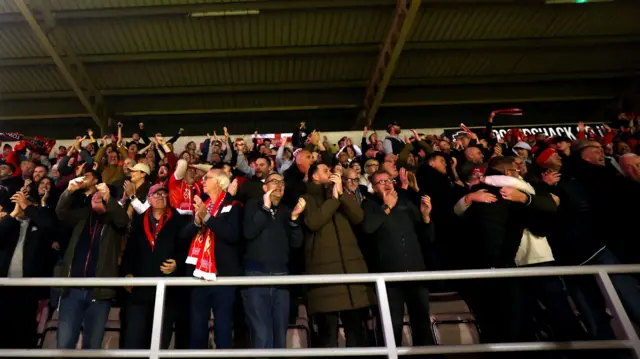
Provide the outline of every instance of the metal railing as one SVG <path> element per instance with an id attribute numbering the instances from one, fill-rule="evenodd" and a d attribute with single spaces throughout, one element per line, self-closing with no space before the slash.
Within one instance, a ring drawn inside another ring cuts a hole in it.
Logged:
<path id="1" fill-rule="evenodd" d="M 157 287 L 152 329 L 151 346 L 149 350 L 110 350 L 6 349 L 0 350 L 0 357 L 80 357 L 84 358 L 121 357 L 167 358 L 171 357 L 192 358 L 231 357 L 285 357 L 358 356 L 385 355 L 390 359 L 397 359 L 399 355 L 443 354 L 464 353 L 607 349 L 627 349 L 640 359 L 640 341 L 632 323 L 629 318 L 608 274 L 640 273 L 640 265 L 608 265 L 601 266 L 549 267 L 444 271 L 372 274 L 237 277 L 219 277 L 217 281 L 207 282 L 192 278 L 42 278 L 0 279 L 0 286 L 90 287 L 153 286 Z M 519 277 L 554 276 L 595 275 L 612 315 L 621 325 L 624 338 L 620 340 L 563 342 L 496 343 L 465 345 L 442 345 L 415 347 L 398 347 L 394 338 L 386 286 L 387 282 L 422 281 Z M 214 285 L 237 286 L 323 284 L 348 284 L 352 283 L 376 283 L 385 347 L 371 348 L 273 349 L 191 350 L 160 350 L 160 343 L 166 286 L 203 286 Z"/>

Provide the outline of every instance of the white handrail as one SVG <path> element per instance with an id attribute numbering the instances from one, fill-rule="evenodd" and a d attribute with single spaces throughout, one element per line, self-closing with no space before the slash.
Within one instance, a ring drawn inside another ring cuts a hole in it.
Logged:
<path id="1" fill-rule="evenodd" d="M 595 275 L 603 271 L 609 274 L 630 273 L 640 273 L 640 265 L 598 265 L 596 266 L 566 266 L 496 269 L 480 269 L 425 272 L 377 273 L 355 274 L 301 275 L 243 277 L 219 277 L 214 281 L 206 281 L 189 277 L 170 278 L 166 277 L 132 278 L 0 278 L 0 286 L 36 286 L 57 287 L 64 286 L 77 287 L 94 286 L 98 287 L 121 286 L 155 286 L 162 281 L 168 286 L 202 286 L 213 285 L 236 286 L 269 285 L 335 284 L 358 283 L 374 283 L 380 278 L 387 282 L 450 280 L 492 278 L 546 276 L 587 275 Z"/>
<path id="2" fill-rule="evenodd" d="M 397 359 L 398 355 L 533 351 L 558 350 L 629 349 L 640 359 L 640 340 L 612 284 L 609 274 L 640 273 L 640 265 L 606 265 L 602 266 L 566 266 L 504 269 L 485 269 L 427 272 L 381 273 L 334 275 L 273 276 L 249 277 L 220 277 L 212 282 L 188 278 L 0 278 L 0 286 L 106 287 L 123 286 L 157 286 L 150 350 L 18 350 L 8 349 L 0 350 L 0 357 L 80 357 L 84 358 L 121 357 L 149 357 L 153 359 L 175 357 L 194 358 L 217 357 L 298 357 L 387 355 L 391 359 Z M 497 343 L 466 345 L 442 345 L 404 348 L 397 347 L 394 339 L 385 282 L 444 280 L 544 276 L 556 276 L 560 275 L 595 275 L 615 318 L 620 321 L 625 336 L 624 340 L 568 342 Z M 269 285 L 332 284 L 343 283 L 375 283 L 377 289 L 385 347 L 375 348 L 269 349 L 211 350 L 160 350 L 164 301 L 167 286 L 198 286 L 215 285 L 238 286 Z"/>

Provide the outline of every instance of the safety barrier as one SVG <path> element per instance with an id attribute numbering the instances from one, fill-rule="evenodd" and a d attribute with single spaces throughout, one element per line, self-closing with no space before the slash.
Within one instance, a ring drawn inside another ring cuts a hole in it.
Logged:
<path id="1" fill-rule="evenodd" d="M 286 357 L 357 356 L 386 355 L 390 359 L 397 359 L 399 355 L 443 354 L 462 353 L 608 349 L 627 349 L 640 359 L 640 340 L 611 281 L 609 274 L 640 273 L 640 265 L 608 265 L 600 266 L 550 267 L 419 272 L 372 274 L 235 277 L 219 277 L 215 282 L 207 282 L 192 278 L 44 278 L 0 279 L 0 286 L 90 287 L 156 286 L 157 290 L 154 311 L 151 346 L 149 350 L 34 350 L 8 349 L 0 350 L 0 357 L 54 357 L 109 358 L 132 357 L 157 359 L 175 357 L 187 358 L 236 357 Z M 393 334 L 386 286 L 387 282 L 422 281 L 519 277 L 554 276 L 595 275 L 610 310 L 621 325 L 624 338 L 620 340 L 563 342 L 496 343 L 467 345 L 444 345 L 413 347 L 397 347 Z M 160 350 L 160 343 L 165 294 L 167 286 L 198 286 L 215 285 L 238 286 L 272 285 L 347 284 L 352 283 L 375 283 L 379 300 L 380 315 L 385 343 L 385 347 L 371 348 L 277 349 L 190 350 Z"/>

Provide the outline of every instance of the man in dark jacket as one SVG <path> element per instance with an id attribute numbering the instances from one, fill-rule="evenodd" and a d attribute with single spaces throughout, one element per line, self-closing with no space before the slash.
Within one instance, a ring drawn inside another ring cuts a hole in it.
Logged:
<path id="1" fill-rule="evenodd" d="M 526 194 L 513 188 L 498 188 L 481 183 L 471 188 L 471 192 L 483 190 L 494 195 L 497 201 L 488 203 L 474 203 L 465 213 L 465 228 L 469 229 L 469 239 L 466 250 L 475 253 L 474 264 L 477 268 L 506 268 L 515 267 L 515 259 L 522 237 L 525 228 L 537 228 L 537 224 L 532 222 L 529 218 L 537 218 L 538 213 L 552 212 L 556 210 L 554 201 L 548 201 L 546 197 L 542 200 L 537 199 L 535 195 Z M 477 288 L 478 300 L 475 310 L 482 329 L 482 341 L 487 342 L 506 342 L 525 341 L 529 339 L 524 330 L 523 319 L 523 302 L 520 278 L 482 280 Z M 495 157 L 490 161 L 486 176 L 503 175 L 519 178 L 519 171 L 513 157 Z"/>
<path id="2" fill-rule="evenodd" d="M 255 161 L 254 176 L 240 185 L 237 192 L 236 199 L 242 203 L 245 203 L 251 199 L 261 198 L 263 194 L 263 187 L 265 178 L 271 173 L 272 169 L 270 159 L 264 155 L 260 155 Z"/>
<path id="3" fill-rule="evenodd" d="M 213 272 L 203 273 L 198 263 L 193 263 L 197 266 L 192 272 L 198 276 L 206 278 L 215 278 L 215 276 L 241 276 L 243 272 L 240 262 L 241 258 L 239 243 L 242 231 L 241 214 L 241 204 L 233 199 L 226 191 L 230 183 L 228 178 L 221 169 L 211 169 L 203 178 L 203 188 L 209 198 L 205 203 L 196 195 L 194 205 L 195 221 L 188 224 L 185 228 L 184 237 L 194 239 L 200 230 L 213 232 L 214 237 L 213 244 L 213 254 L 215 265 Z M 233 310 L 236 294 L 236 288 L 229 286 L 217 286 L 194 287 L 191 293 L 190 349 L 204 349 L 208 347 L 210 314 L 212 310 L 215 318 L 214 334 L 217 349 L 230 349 L 232 344 Z M 186 270 L 191 271 L 192 265 Z"/>
<path id="4" fill-rule="evenodd" d="M 10 199 L 15 193 L 21 189 L 24 183 L 20 175 L 20 172 L 15 163 L 8 160 L 0 161 L 0 206 L 2 206 L 5 212 L 10 212 L 13 208 L 13 204 Z"/>
<path id="5" fill-rule="evenodd" d="M 56 210 L 59 219 L 74 228 L 63 261 L 62 272 L 70 277 L 88 278 L 95 277 L 119 277 L 118 258 L 121 247 L 121 241 L 130 220 L 126 212 L 111 194 L 106 184 L 100 183 L 100 174 L 96 171 L 89 171 L 84 176 L 71 181 L 67 189 L 60 198 Z M 74 287 L 64 289 L 60 304 L 60 322 L 57 334 L 57 347 L 61 349 L 71 349 L 75 348 L 81 328 L 83 332 L 83 349 L 101 349 L 105 326 L 110 308 L 110 301 L 115 295 L 115 289 L 102 287 L 91 289 Z M 83 191 L 85 196 L 92 199 L 76 207 L 72 206 L 74 192 Z"/>
<path id="6" fill-rule="evenodd" d="M 377 172 L 372 177 L 372 183 L 376 196 L 364 201 L 364 220 L 362 224 L 363 231 L 375 245 L 378 261 L 377 269 L 381 272 L 399 272 L 426 271 L 422 250 L 423 244 L 433 241 L 433 225 L 430 218 L 431 210 L 431 202 L 428 196 L 422 196 L 420 209 L 404 197 L 398 195 L 393 186 L 393 180 L 387 172 Z M 391 313 L 394 336 L 397 343 L 402 342 L 402 331 L 404 320 L 404 307 L 406 303 L 410 315 L 414 344 L 419 345 L 429 345 L 434 344 L 429 321 L 423 318 L 430 318 L 429 309 L 429 291 L 424 283 L 395 283 L 388 285 L 388 296 Z"/>
<path id="7" fill-rule="evenodd" d="M 43 277 L 51 276 L 51 272 L 46 260 L 50 255 L 52 240 L 50 234 L 54 229 L 55 218 L 52 213 L 41 207 L 34 206 L 32 202 L 27 199 L 24 193 L 18 191 L 10 198 L 15 205 L 14 210 L 0 220 L 0 271 L 0 276 L 12 278 Z M 15 348 L 30 349 L 36 347 L 37 339 L 37 326 L 36 317 L 39 295 L 44 293 L 37 287 L 2 287 L 0 291 L 0 315 L 4 322 L 11 325 L 0 337 L 0 348 Z"/>
<path id="8" fill-rule="evenodd" d="M 343 193 L 341 176 L 331 173 L 325 164 L 313 164 L 309 170 L 308 175 L 310 181 L 307 185 L 307 193 L 303 197 L 306 203 L 304 215 L 305 231 L 305 251 L 306 273 L 311 274 L 334 274 L 367 273 L 368 271 L 352 227 L 361 223 L 363 216 L 362 208 L 354 198 Z M 360 284 L 313 286 L 308 292 L 308 310 L 318 325 L 319 342 L 313 344 L 320 347 L 337 347 L 337 328 L 339 315 L 345 330 L 347 347 L 368 346 L 362 330 L 363 321 L 368 317 L 368 308 L 376 302 L 370 287 Z"/>
<path id="9" fill-rule="evenodd" d="M 180 236 L 185 224 L 183 218 L 172 208 L 168 206 L 168 190 L 162 183 L 151 187 L 148 193 L 148 200 L 151 207 L 141 215 L 134 217 L 130 234 L 126 244 L 122 262 L 122 269 L 125 277 L 163 277 L 179 275 L 184 269 L 184 259 L 187 254 L 187 245 L 188 241 Z M 140 349 L 149 348 L 150 343 L 155 299 L 155 287 L 133 287 L 125 310 L 127 327 L 125 333 L 123 349 Z M 165 301 L 161 342 L 161 347 L 165 349 L 169 347 L 175 316 L 175 292 L 170 289 Z"/>
<path id="10" fill-rule="evenodd" d="M 262 199 L 251 199 L 247 204 L 244 221 L 244 235 L 247 241 L 244 259 L 244 266 L 245 276 L 288 275 L 289 248 L 297 248 L 301 246 L 303 241 L 303 233 L 297 221 L 299 216 L 305 208 L 305 201 L 301 198 L 293 210 L 281 203 L 284 190 L 284 182 L 281 175 L 277 173 L 273 173 L 266 178 L 263 188 L 265 192 Z M 242 295 L 251 341 L 251 348 L 286 348 L 286 337 L 288 322 L 290 297 L 287 287 L 271 286 L 258 286 L 242 289 Z"/>

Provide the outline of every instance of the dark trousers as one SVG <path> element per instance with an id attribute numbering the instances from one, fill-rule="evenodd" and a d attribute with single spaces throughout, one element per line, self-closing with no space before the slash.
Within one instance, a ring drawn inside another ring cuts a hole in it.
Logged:
<path id="1" fill-rule="evenodd" d="M 17 287 L 0 288 L 0 317 L 5 326 L 0 337 L 0 349 L 32 349 L 36 347 L 37 341 L 37 323 L 36 318 L 38 307 L 38 297 L 33 292 L 33 288 Z"/>
<path id="2" fill-rule="evenodd" d="M 396 345 L 400 346 L 402 342 L 402 334 L 404 322 L 405 306 L 405 302 L 409 313 L 412 334 L 413 346 L 433 345 L 434 341 L 430 326 L 429 295 L 429 291 L 424 283 L 414 282 L 412 283 L 391 283 L 387 284 L 387 291 L 394 335 Z"/>
<path id="3" fill-rule="evenodd" d="M 191 293 L 190 322 L 190 349 L 207 349 L 208 347 L 210 313 L 213 311 L 214 321 L 214 336 L 216 348 L 221 349 L 232 349 L 232 343 L 233 317 L 233 311 L 236 293 L 236 287 L 214 285 L 214 286 L 197 287 L 193 288 Z"/>
<path id="4" fill-rule="evenodd" d="M 150 349 L 152 328 L 154 312 L 154 303 L 139 303 L 129 302 L 126 306 L 125 311 L 126 321 L 126 328 L 124 332 L 123 349 Z M 173 332 L 173 324 L 175 319 L 173 302 L 167 298 L 164 311 L 161 339 L 161 349 L 168 349 Z"/>
<path id="5" fill-rule="evenodd" d="M 347 310 L 346 311 L 325 313 L 316 313 L 314 316 L 314 321 L 318 328 L 318 332 L 313 343 L 313 347 L 322 348 L 338 347 L 338 318 L 342 323 L 346 339 L 346 347 L 366 347 L 370 345 L 369 341 L 367 337 L 365 325 L 368 318 L 368 308 L 363 309 Z"/>
<path id="6" fill-rule="evenodd" d="M 545 308 L 548 314 L 546 318 L 554 334 L 554 340 L 561 341 L 571 341 L 588 340 L 588 335 L 581 325 L 568 300 L 568 292 L 562 277 L 552 276 L 544 276 L 542 277 L 536 277 L 522 278 L 522 282 L 524 306 L 526 319 L 533 319 L 535 309 L 538 305 L 539 300 Z M 537 267 L 552 266 L 554 263 L 542 263 L 528 266 L 526 267 Z M 528 321 L 524 320 L 524 325 L 528 325 Z M 533 323 L 527 327 L 534 328 Z"/>
<path id="7" fill-rule="evenodd" d="M 523 330 L 523 313 L 522 309 L 523 301 L 520 278 L 498 278 L 466 281 L 466 294 L 465 299 L 474 313 L 481 331 L 480 338 L 483 343 L 515 342 L 526 341 L 529 337 Z"/>

